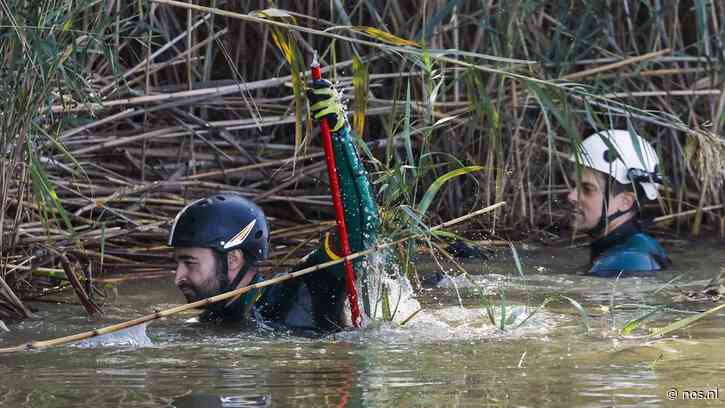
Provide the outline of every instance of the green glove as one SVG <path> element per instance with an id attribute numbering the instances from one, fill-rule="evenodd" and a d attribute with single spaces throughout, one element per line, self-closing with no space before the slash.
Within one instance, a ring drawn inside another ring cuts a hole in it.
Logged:
<path id="1" fill-rule="evenodd" d="M 317 121 L 324 117 L 327 118 L 331 131 L 336 132 L 342 128 L 346 122 L 346 111 L 344 106 L 341 101 L 341 94 L 333 87 L 332 83 L 324 79 L 312 81 L 311 87 L 307 91 L 307 96 L 310 103 L 310 109 L 312 115 Z"/>

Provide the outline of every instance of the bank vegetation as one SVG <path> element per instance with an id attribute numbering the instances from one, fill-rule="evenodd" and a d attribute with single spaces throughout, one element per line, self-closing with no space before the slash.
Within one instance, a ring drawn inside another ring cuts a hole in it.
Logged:
<path id="1" fill-rule="evenodd" d="M 319 137 L 308 116 L 302 89 L 314 51 L 319 52 L 325 74 L 347 95 L 351 121 L 378 197 L 387 235 L 401 234 L 505 200 L 508 204 L 493 217 L 480 218 L 457 233 L 475 241 L 528 238 L 544 242 L 564 242 L 569 235 L 561 218 L 565 194 L 571 184 L 565 159 L 580 138 L 603 128 L 631 129 L 646 137 L 659 151 L 668 184 L 661 200 L 648 211 L 660 217 L 659 230 L 676 235 L 725 234 L 725 135 L 725 5 L 707 0 L 584 1 L 483 0 L 377 1 L 238 1 L 0 0 L 0 319 L 29 316 L 23 301 L 73 288 L 90 314 L 97 312 L 98 283 L 115 275 L 140 278 L 169 273 L 168 250 L 164 245 L 171 218 L 190 200 L 218 190 L 236 191 L 262 205 L 273 226 L 270 270 L 290 264 L 316 243 L 320 233 L 334 225 Z"/>

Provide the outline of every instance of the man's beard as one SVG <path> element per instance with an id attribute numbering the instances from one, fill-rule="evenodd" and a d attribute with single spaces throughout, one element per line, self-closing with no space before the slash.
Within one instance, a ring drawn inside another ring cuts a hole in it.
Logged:
<path id="1" fill-rule="evenodd" d="M 184 284 L 179 287 L 186 299 L 188 303 L 194 302 L 220 294 L 228 285 L 228 279 L 226 276 L 216 273 L 215 275 L 198 285 Z"/>
<path id="2" fill-rule="evenodd" d="M 565 202 L 557 208 L 555 215 L 557 219 L 564 225 L 566 225 L 574 231 L 581 232 L 586 232 L 587 228 L 584 212 L 578 205 L 573 204 L 570 202 Z"/>
<path id="3" fill-rule="evenodd" d="M 586 232 L 587 229 L 585 216 L 583 212 L 577 208 L 574 208 L 570 215 L 570 226 L 573 230 L 582 232 Z"/>

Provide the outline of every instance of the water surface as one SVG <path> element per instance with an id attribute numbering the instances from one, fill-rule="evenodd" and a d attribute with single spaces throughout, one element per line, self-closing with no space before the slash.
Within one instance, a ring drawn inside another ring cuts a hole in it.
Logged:
<path id="1" fill-rule="evenodd" d="M 138 407 L 328 406 L 477 406 L 546 407 L 723 406 L 725 402 L 725 323 L 721 316 L 712 317 L 664 339 L 653 340 L 619 335 L 625 322 L 648 311 L 647 306 L 664 305 L 683 311 L 706 310 L 714 303 L 672 303 L 674 287 L 665 283 L 673 279 L 682 290 L 698 290 L 725 264 L 722 241 L 668 246 L 677 268 L 654 277 L 610 280 L 575 275 L 587 261 L 586 249 L 520 249 L 525 279 L 518 274 L 508 252 L 502 251 L 486 262 L 472 261 L 464 263 L 473 280 L 454 278 L 438 288 L 424 290 L 417 300 L 424 309 L 407 324 L 374 322 L 362 330 L 313 339 L 202 326 L 185 322 L 190 316 L 177 316 L 151 323 L 146 331 L 153 345 L 118 344 L 114 346 L 79 345 L 0 356 L 0 405 L 11 407 L 76 407 L 99 406 Z M 72 334 L 183 303 L 170 278 L 119 285 L 115 299 L 104 308 L 106 315 L 100 322 L 83 317 L 77 306 L 33 303 L 41 318 L 9 326 L 12 332 L 0 334 L 2 346 Z M 565 301 L 552 302 L 517 329 L 512 328 L 548 296 L 562 293 L 581 303 L 591 314 L 587 332 L 578 311 Z M 483 290 L 496 305 L 494 317 L 499 323 L 502 300 L 513 324 L 503 331 L 491 324 L 480 299 Z M 659 314 L 647 327 L 661 326 L 689 314 L 671 311 Z M 685 391 L 716 391 L 720 399 L 682 400 Z M 422 272 L 434 268 L 435 263 L 422 258 L 417 265 Z M 674 400 L 667 399 L 673 388 L 678 392 Z M 399 314 L 411 314 L 403 306 Z M 648 334 L 643 328 L 635 336 Z"/>

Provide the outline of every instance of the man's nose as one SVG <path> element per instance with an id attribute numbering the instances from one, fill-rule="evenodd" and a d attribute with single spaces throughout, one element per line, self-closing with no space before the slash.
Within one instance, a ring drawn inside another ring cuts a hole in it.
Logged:
<path id="1" fill-rule="evenodd" d="M 569 203 L 574 204 L 578 201 L 578 190 L 574 188 L 570 190 L 567 196 L 567 201 L 568 199 Z"/>
<path id="2" fill-rule="evenodd" d="M 174 272 L 175 274 L 174 281 L 175 285 L 179 286 L 180 284 L 181 283 L 187 280 L 186 275 L 186 268 L 183 267 L 183 264 L 179 263 L 176 267 Z"/>

